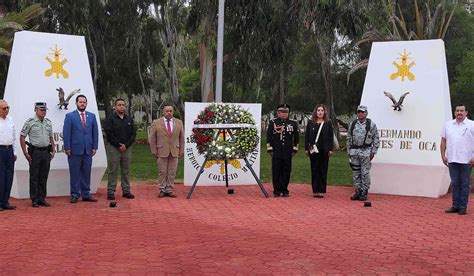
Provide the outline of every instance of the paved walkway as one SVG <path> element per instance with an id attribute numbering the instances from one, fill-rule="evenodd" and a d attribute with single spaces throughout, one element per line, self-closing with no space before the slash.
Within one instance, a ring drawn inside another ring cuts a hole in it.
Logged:
<path id="1" fill-rule="evenodd" d="M 353 190 L 348 187 L 329 187 L 328 194 L 323 200 L 310 197 L 310 185 L 290 185 L 291 198 L 264 198 L 256 186 L 236 186 L 234 195 L 227 195 L 225 187 L 197 187 L 191 200 L 184 199 L 189 188 L 177 184 L 178 198 L 157 198 L 157 186 L 141 184 L 132 187 L 137 199 L 129 200 L 118 198 L 118 208 L 109 208 L 103 187 L 97 193 L 98 203 L 81 202 L 71 205 L 66 197 L 50 198 L 53 207 L 35 209 L 29 206 L 29 200 L 12 200 L 19 210 L 0 212 L 0 275 L 68 273 L 133 274 L 226 274 L 363 274 L 393 275 L 397 273 L 408 274 L 459 274 L 474 275 L 474 210 L 470 208 L 467 216 L 443 213 L 450 205 L 449 196 L 438 199 L 377 195 L 370 195 L 373 207 L 364 209 L 362 203 L 348 200 Z"/>

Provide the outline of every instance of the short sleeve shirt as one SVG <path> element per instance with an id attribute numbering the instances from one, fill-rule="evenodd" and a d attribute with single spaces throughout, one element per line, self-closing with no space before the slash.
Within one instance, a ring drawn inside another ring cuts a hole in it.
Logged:
<path id="1" fill-rule="evenodd" d="M 29 118 L 25 123 L 20 133 L 23 136 L 29 136 L 29 141 L 33 146 L 40 147 L 47 147 L 50 143 L 50 138 L 53 137 L 52 123 L 49 119 L 45 118 L 41 121 L 36 115 L 35 117 Z"/>
<path id="2" fill-rule="evenodd" d="M 455 163 L 466 164 L 470 163 L 470 160 L 474 158 L 474 122 L 466 118 L 463 122 L 457 124 L 456 120 L 451 120 L 446 123 L 441 131 L 441 137 L 446 138 L 446 157 L 449 163 Z"/>

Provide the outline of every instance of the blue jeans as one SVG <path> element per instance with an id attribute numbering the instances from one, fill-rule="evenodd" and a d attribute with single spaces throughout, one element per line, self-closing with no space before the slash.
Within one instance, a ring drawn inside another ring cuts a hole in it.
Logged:
<path id="1" fill-rule="evenodd" d="M 470 176 L 472 168 L 470 164 L 450 163 L 448 164 L 451 181 L 452 189 L 452 200 L 453 202 L 452 207 L 457 208 L 467 208 L 469 198 L 470 186 Z"/>

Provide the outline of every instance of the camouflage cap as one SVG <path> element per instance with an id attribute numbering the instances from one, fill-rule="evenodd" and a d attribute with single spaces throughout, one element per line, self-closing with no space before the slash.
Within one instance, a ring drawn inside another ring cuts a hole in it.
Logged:
<path id="1" fill-rule="evenodd" d="M 35 109 L 46 109 L 46 110 L 48 109 L 47 106 L 46 102 L 36 102 L 35 105 Z"/>

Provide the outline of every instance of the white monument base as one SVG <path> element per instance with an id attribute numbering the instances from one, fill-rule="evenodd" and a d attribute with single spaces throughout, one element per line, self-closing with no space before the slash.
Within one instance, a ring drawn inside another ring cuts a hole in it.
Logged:
<path id="1" fill-rule="evenodd" d="M 408 165 L 404 164 L 378 163 L 372 163 L 371 174 L 371 185 L 369 193 L 398 195 L 411 196 L 420 196 L 437 198 L 446 194 L 449 188 L 450 182 L 449 172 L 447 167 L 443 166 Z"/>
<path id="2" fill-rule="evenodd" d="M 47 185 L 47 197 L 54 196 L 70 196 L 69 170 L 59 169 L 51 169 L 49 175 Z M 15 170 L 15 174 L 11 193 L 11 197 L 19 199 L 24 199 L 30 197 L 29 192 L 29 171 L 25 170 Z M 102 177 L 106 169 L 105 167 L 93 167 L 91 171 L 91 194 L 97 193 L 96 192 L 99 187 Z"/>

